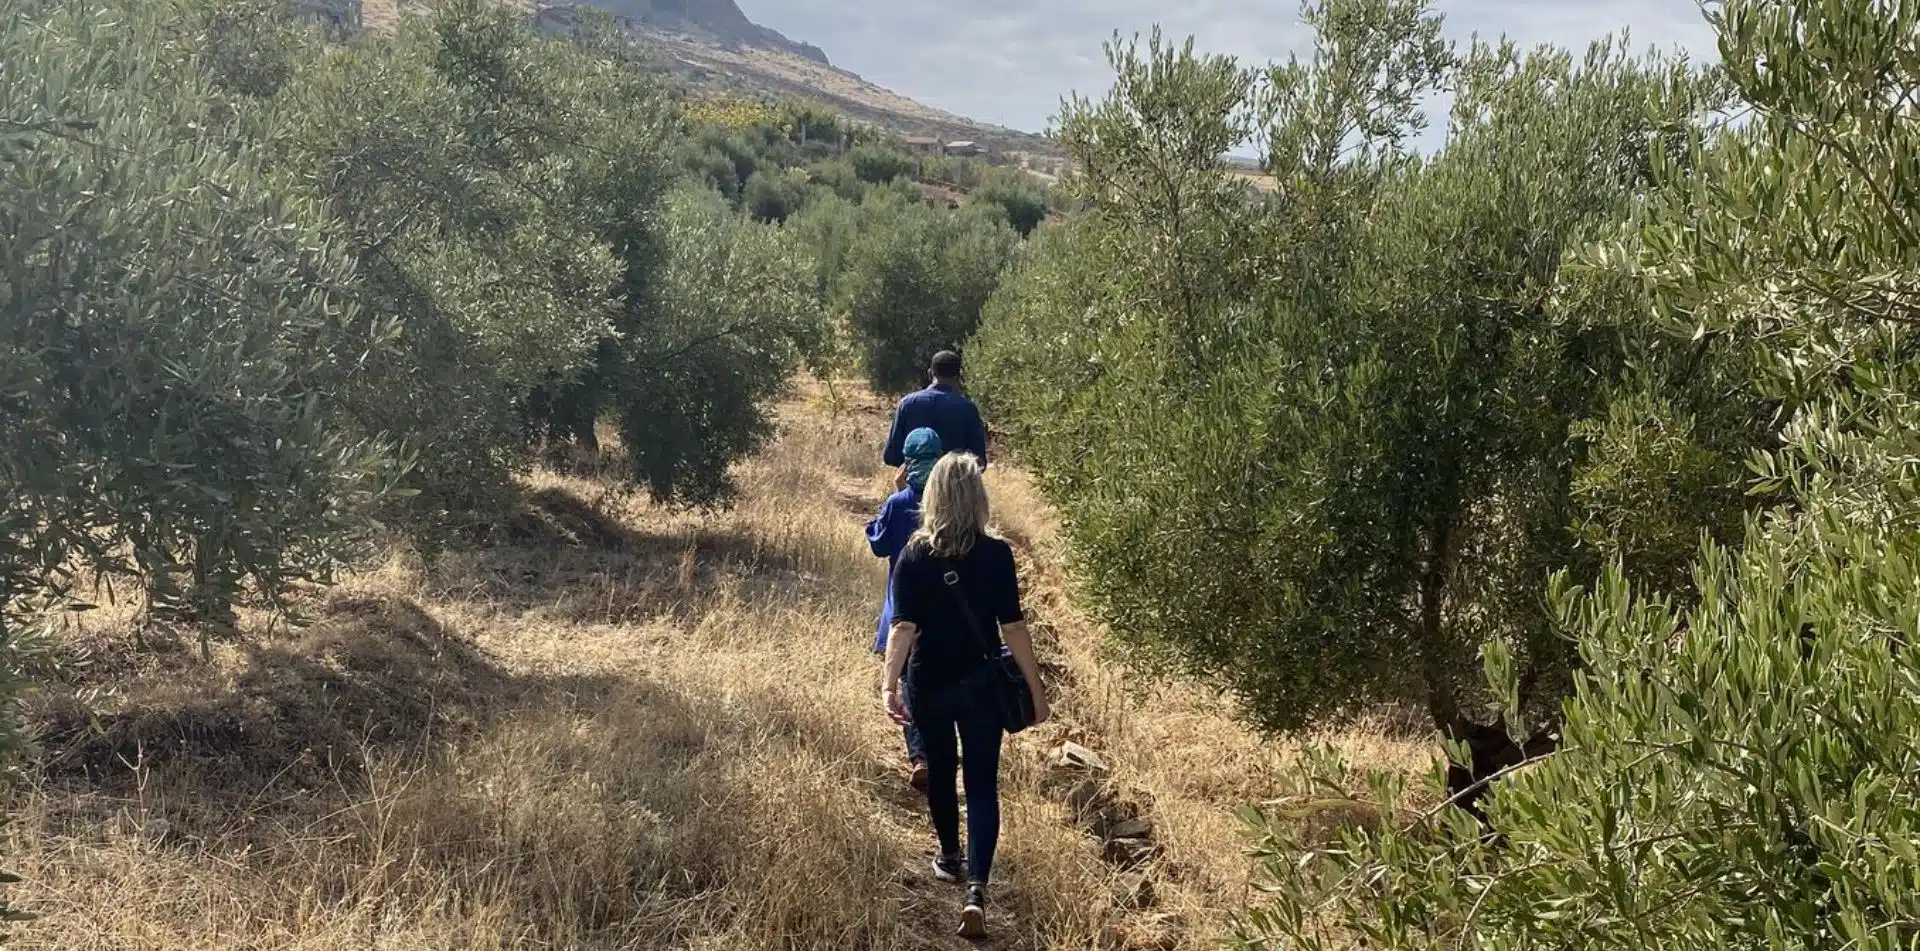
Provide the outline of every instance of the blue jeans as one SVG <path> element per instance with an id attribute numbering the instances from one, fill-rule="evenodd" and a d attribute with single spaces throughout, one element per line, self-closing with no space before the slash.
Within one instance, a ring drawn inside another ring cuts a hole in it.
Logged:
<path id="1" fill-rule="evenodd" d="M 925 763 L 925 752 L 917 722 L 911 719 L 903 727 L 903 732 L 908 761 L 912 763 Z M 909 678 L 903 677 L 900 683 L 902 705 L 912 711 L 912 697 Z"/>
<path id="2" fill-rule="evenodd" d="M 926 756 L 918 728 L 915 724 L 909 723 L 903 729 L 908 761 L 912 763 L 922 763 L 926 762 Z"/>
<path id="3" fill-rule="evenodd" d="M 967 810 L 967 864 L 970 884 L 988 883 L 999 831 L 1000 813 L 997 784 L 1003 732 L 985 668 L 964 680 L 918 699 L 910 706 L 929 769 L 926 796 L 942 855 L 954 855 L 959 853 L 959 794 L 955 783 L 964 761 L 964 780 Z"/>

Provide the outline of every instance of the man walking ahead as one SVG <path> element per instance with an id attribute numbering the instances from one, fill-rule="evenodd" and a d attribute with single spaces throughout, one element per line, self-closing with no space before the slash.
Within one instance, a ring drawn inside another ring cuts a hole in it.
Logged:
<path id="1" fill-rule="evenodd" d="M 983 466 L 987 463 L 987 436 L 977 407 L 961 390 L 963 371 L 961 355 L 952 351 L 941 351 L 933 357 L 930 368 L 931 384 L 926 388 L 904 397 L 895 410 L 890 433 L 883 454 L 883 461 L 887 466 L 900 467 L 905 465 L 904 445 L 907 435 L 917 428 L 926 427 L 935 430 L 947 452 L 966 452 L 975 455 Z M 904 481 L 906 470 L 902 467 L 897 482 Z"/>

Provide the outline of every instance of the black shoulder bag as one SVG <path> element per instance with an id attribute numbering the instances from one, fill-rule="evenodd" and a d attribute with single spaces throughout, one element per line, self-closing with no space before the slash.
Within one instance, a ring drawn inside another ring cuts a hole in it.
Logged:
<path id="1" fill-rule="evenodd" d="M 992 695 L 1003 728 L 1010 734 L 1021 732 L 1034 724 L 1035 714 L 1032 690 L 1011 651 L 998 643 L 998 638 L 988 638 L 972 610 L 965 592 L 959 587 L 960 579 L 956 566 L 949 560 L 942 557 L 941 561 L 945 569 L 942 580 L 956 603 L 969 629 L 988 664 Z"/>

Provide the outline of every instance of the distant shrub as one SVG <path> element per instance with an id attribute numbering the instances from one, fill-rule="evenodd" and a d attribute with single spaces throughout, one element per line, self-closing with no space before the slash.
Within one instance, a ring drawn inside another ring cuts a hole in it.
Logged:
<path id="1" fill-rule="evenodd" d="M 850 152 L 848 158 L 858 179 L 869 184 L 884 184 L 907 175 L 914 169 L 913 159 L 905 153 L 891 147 L 878 145 L 861 145 Z"/>
<path id="2" fill-rule="evenodd" d="M 992 177 L 969 194 L 969 201 L 994 205 L 1001 209 L 1010 225 L 1023 237 L 1030 235 L 1045 218 L 1048 212 L 1048 197 L 1037 183 L 1025 181 L 1025 173 L 1002 174 Z"/>
<path id="3" fill-rule="evenodd" d="M 869 185 L 859 176 L 851 162 L 845 159 L 814 164 L 807 171 L 813 183 L 829 189 L 837 196 L 848 201 L 859 202 L 864 196 Z"/>
<path id="4" fill-rule="evenodd" d="M 815 268 L 815 292 L 819 299 L 831 309 L 838 307 L 842 278 L 851 263 L 854 245 L 869 222 L 858 204 L 823 189 L 816 189 L 816 194 L 796 213 L 786 220 L 785 229 L 793 241 L 810 252 Z"/>
<path id="5" fill-rule="evenodd" d="M 811 103 L 790 101 L 782 106 L 783 118 L 781 126 L 793 139 L 796 143 L 805 146 L 824 146 L 834 151 L 843 148 L 846 138 L 846 122 L 841 115 L 828 108 Z"/>
<path id="6" fill-rule="evenodd" d="M 754 173 L 747 181 L 741 195 L 741 207 L 758 220 L 777 223 L 783 222 L 801 206 L 806 197 L 806 188 L 786 173 L 774 170 L 763 170 Z"/>
<path id="7" fill-rule="evenodd" d="M 939 349 L 958 348 L 972 334 L 1018 239 L 1006 225 L 983 216 L 935 211 L 897 196 L 870 199 L 861 210 L 872 224 L 862 230 L 850 251 L 841 295 L 870 383 L 887 392 L 908 389 L 919 380 L 927 358 Z"/>
<path id="8" fill-rule="evenodd" d="M 742 183 L 733 159 L 722 150 L 712 146 L 694 142 L 683 148 L 682 167 L 697 181 L 701 182 L 731 199 L 742 195 Z"/>

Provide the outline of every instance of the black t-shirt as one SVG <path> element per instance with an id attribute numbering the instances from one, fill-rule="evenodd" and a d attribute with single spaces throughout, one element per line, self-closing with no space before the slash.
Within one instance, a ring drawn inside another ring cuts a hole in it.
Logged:
<path id="1" fill-rule="evenodd" d="M 895 567 L 892 592 L 895 621 L 915 623 L 919 632 L 906 672 L 909 692 L 922 697 L 959 681 L 988 662 L 980 639 L 990 639 L 997 654 L 999 647 L 998 625 L 1023 621 L 1015 564 L 1011 547 L 1003 540 L 981 535 L 964 557 L 951 560 L 934 555 L 924 541 L 911 542 Z M 955 598 L 956 593 L 964 594 L 978 624 L 984 629 L 981 635 L 972 634 Z M 956 590 L 949 590 L 943 576 L 951 569 L 960 577 Z"/>

